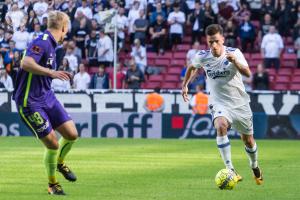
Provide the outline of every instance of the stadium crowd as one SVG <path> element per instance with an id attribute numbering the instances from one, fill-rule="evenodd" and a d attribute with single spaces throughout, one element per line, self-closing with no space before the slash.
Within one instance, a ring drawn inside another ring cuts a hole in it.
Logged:
<path id="1" fill-rule="evenodd" d="M 3 87 L 11 91 L 17 71 L 20 66 L 23 51 L 31 41 L 43 33 L 47 28 L 47 12 L 51 10 L 60 10 L 68 14 L 71 20 L 69 33 L 62 44 L 56 49 L 56 58 L 57 68 L 74 73 L 74 78 L 72 82 L 53 80 L 52 87 L 57 90 L 67 90 L 71 88 L 82 90 L 90 88 L 95 89 L 106 89 L 113 88 L 113 78 L 112 69 L 114 56 L 113 47 L 114 40 L 112 24 L 116 20 L 112 17 L 111 23 L 107 22 L 106 16 L 116 11 L 118 60 L 117 69 L 117 89 L 125 88 L 132 89 L 161 87 L 168 89 L 180 89 L 180 81 L 183 77 L 187 66 L 197 51 L 206 47 L 204 31 L 207 26 L 213 23 L 218 23 L 223 26 L 226 45 L 241 48 L 249 62 L 253 75 L 250 79 L 244 79 L 247 90 L 255 89 L 260 90 L 275 89 L 271 82 L 277 80 L 277 73 L 281 68 L 288 67 L 290 73 L 296 68 L 300 68 L 300 3 L 296 0 L 169 0 L 57 0 L 53 1 L 43 0 L 5 0 L 0 3 L 0 88 Z M 205 73 L 200 71 L 200 75 L 194 79 L 189 89 L 205 88 Z M 282 59 L 283 55 L 290 55 L 291 59 L 284 63 Z M 289 83 L 292 79 L 291 74 L 287 74 Z M 5 22 L 13 22 L 11 27 Z M 298 85 L 300 91 L 300 72 Z M 163 84 L 169 81 L 173 84 Z M 176 60 L 181 62 L 173 64 Z M 289 89 L 283 87 L 278 89 Z"/>

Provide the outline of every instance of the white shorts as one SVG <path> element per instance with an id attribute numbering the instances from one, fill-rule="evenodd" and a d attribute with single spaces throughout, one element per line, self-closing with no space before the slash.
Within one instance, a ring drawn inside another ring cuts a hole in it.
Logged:
<path id="1" fill-rule="evenodd" d="M 249 104 L 244 105 L 237 108 L 229 108 L 219 105 L 210 105 L 211 114 L 212 114 L 213 121 L 218 117 L 225 117 L 233 128 L 240 134 L 251 135 L 253 134 L 253 118 L 252 111 Z"/>

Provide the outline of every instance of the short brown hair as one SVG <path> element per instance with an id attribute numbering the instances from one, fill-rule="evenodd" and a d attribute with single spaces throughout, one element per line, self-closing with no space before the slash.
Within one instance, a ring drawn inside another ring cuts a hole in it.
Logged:
<path id="1" fill-rule="evenodd" d="M 48 15 L 48 19 L 47 28 L 52 29 L 60 29 L 66 24 L 64 23 L 69 23 L 69 19 L 68 15 L 60 11 L 50 11 Z"/>
<path id="2" fill-rule="evenodd" d="M 207 27 L 205 31 L 205 34 L 211 36 L 216 34 L 219 33 L 222 35 L 223 35 L 223 28 L 218 24 L 212 24 L 208 26 Z"/>

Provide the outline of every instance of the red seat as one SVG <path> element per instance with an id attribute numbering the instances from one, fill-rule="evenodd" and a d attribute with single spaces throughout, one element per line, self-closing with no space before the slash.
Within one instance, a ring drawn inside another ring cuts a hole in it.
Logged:
<path id="1" fill-rule="evenodd" d="M 288 37 L 284 38 L 284 43 L 287 44 L 293 44 L 294 42 L 293 38 L 291 37 Z"/>
<path id="2" fill-rule="evenodd" d="M 148 59 L 147 61 L 147 65 L 150 66 L 156 65 L 155 64 L 155 60 L 153 59 Z"/>
<path id="3" fill-rule="evenodd" d="M 300 75 L 296 76 L 292 76 L 291 84 L 292 83 L 300 83 Z"/>
<path id="4" fill-rule="evenodd" d="M 292 73 L 292 69 L 288 68 L 281 68 L 280 70 L 279 68 L 278 75 L 291 75 Z"/>
<path id="5" fill-rule="evenodd" d="M 258 20 L 254 20 L 250 22 L 254 25 L 252 26 L 255 26 L 256 29 L 259 29 L 260 27 L 260 21 Z"/>
<path id="6" fill-rule="evenodd" d="M 267 71 L 269 75 L 276 75 L 276 70 L 274 68 L 270 68 L 265 71 Z"/>
<path id="7" fill-rule="evenodd" d="M 181 74 L 182 68 L 183 67 L 169 67 L 168 70 L 168 74 L 177 74 L 177 75 Z"/>
<path id="8" fill-rule="evenodd" d="M 156 59 L 155 61 L 155 65 L 159 66 L 163 66 L 167 67 L 171 64 L 170 63 L 169 59 Z"/>
<path id="9" fill-rule="evenodd" d="M 293 74 L 294 75 L 300 75 L 300 69 L 294 69 Z"/>
<path id="10" fill-rule="evenodd" d="M 147 59 L 156 58 L 157 58 L 157 53 L 153 52 L 147 52 Z"/>
<path id="11" fill-rule="evenodd" d="M 192 37 L 190 36 L 185 36 L 183 39 L 183 43 L 186 44 L 191 44 L 192 40 Z"/>
<path id="12" fill-rule="evenodd" d="M 199 49 L 202 50 L 206 50 L 207 48 L 208 47 L 204 44 L 200 45 L 199 44 Z"/>
<path id="13" fill-rule="evenodd" d="M 296 60 L 282 60 L 281 66 L 284 67 L 292 68 L 297 67 L 297 63 Z"/>
<path id="14" fill-rule="evenodd" d="M 171 62 L 171 66 L 178 66 L 182 67 L 185 66 L 186 62 L 186 60 L 184 59 L 173 59 Z"/>
<path id="15" fill-rule="evenodd" d="M 297 55 L 296 54 L 284 53 L 282 56 L 283 59 L 286 60 L 297 60 Z"/>
<path id="16" fill-rule="evenodd" d="M 178 50 L 178 51 L 185 52 L 187 52 L 191 47 L 191 45 L 187 44 L 180 44 L 177 46 Z"/>
<path id="17" fill-rule="evenodd" d="M 162 88 L 165 89 L 177 89 L 177 84 L 174 82 L 163 82 L 162 84 Z"/>
<path id="18" fill-rule="evenodd" d="M 88 68 L 90 70 L 88 70 L 90 74 L 94 74 L 98 72 L 99 71 L 99 67 L 93 66 Z"/>
<path id="19" fill-rule="evenodd" d="M 288 84 L 282 83 L 277 83 L 274 87 L 275 90 L 288 90 Z"/>
<path id="20" fill-rule="evenodd" d="M 168 59 L 171 60 L 173 56 L 171 52 L 165 52 L 165 53 L 161 55 L 157 55 L 156 58 Z"/>
<path id="21" fill-rule="evenodd" d="M 186 59 L 186 53 L 180 52 L 176 52 L 173 54 L 173 58 L 180 59 Z"/>
<path id="22" fill-rule="evenodd" d="M 144 85 L 144 89 L 154 89 L 156 87 L 161 87 L 161 82 L 148 82 Z"/>
<path id="23" fill-rule="evenodd" d="M 244 56 L 247 61 L 250 60 L 250 53 L 244 53 Z"/>
<path id="24" fill-rule="evenodd" d="M 294 83 L 290 85 L 290 90 L 295 90 L 300 91 L 300 83 Z"/>
<path id="25" fill-rule="evenodd" d="M 149 81 L 154 82 L 161 82 L 163 80 L 163 76 L 161 75 L 152 75 L 149 77 Z"/>
<path id="26" fill-rule="evenodd" d="M 254 60 L 258 60 L 262 61 L 262 58 L 260 53 L 255 53 L 251 54 L 251 59 Z"/>
<path id="27" fill-rule="evenodd" d="M 262 61 L 260 60 L 253 60 L 252 58 L 249 62 L 249 65 L 252 67 L 256 68 L 257 65 L 262 63 Z"/>
<path id="28" fill-rule="evenodd" d="M 167 74 L 164 79 L 164 81 L 169 82 L 178 82 L 180 80 L 178 75 L 169 75 Z"/>
<path id="29" fill-rule="evenodd" d="M 277 75 L 276 80 L 277 83 L 289 83 L 290 81 L 290 77 L 288 76 Z"/>

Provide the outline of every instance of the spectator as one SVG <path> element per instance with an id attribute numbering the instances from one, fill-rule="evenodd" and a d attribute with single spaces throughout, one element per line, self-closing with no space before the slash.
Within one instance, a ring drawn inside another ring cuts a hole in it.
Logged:
<path id="1" fill-rule="evenodd" d="M 18 51 L 22 51 L 26 48 L 30 41 L 30 35 L 25 29 L 25 25 L 21 25 L 23 26 L 20 26 L 20 30 L 16 31 L 13 35 L 12 40 L 15 41 L 16 49 L 20 50 Z"/>
<path id="2" fill-rule="evenodd" d="M 47 3 L 43 0 L 38 0 L 35 4 L 34 2 L 33 9 L 36 14 L 40 24 L 42 24 L 43 19 L 43 15 L 47 12 L 48 8 L 48 3 Z"/>
<path id="3" fill-rule="evenodd" d="M 69 66 L 69 63 L 67 58 L 63 58 L 61 65 L 59 65 L 59 69 L 63 69 L 61 70 L 66 71 L 72 73 L 72 71 Z"/>
<path id="4" fill-rule="evenodd" d="M 254 25 L 250 22 L 250 16 L 246 15 L 244 19 L 244 21 L 239 27 L 239 34 L 241 41 L 242 47 L 242 51 L 244 52 L 248 50 L 247 45 L 250 44 L 250 49 L 252 50 L 254 49 L 255 35 L 255 29 Z"/>
<path id="5" fill-rule="evenodd" d="M 19 8 L 25 12 L 27 14 L 29 14 L 31 10 L 32 11 L 33 10 L 33 6 L 30 1 L 31 0 L 24 0 L 24 5 L 20 6 L 19 4 Z M 20 4 L 20 1 L 19 2 Z"/>
<path id="6" fill-rule="evenodd" d="M 104 65 L 100 65 L 98 73 L 95 73 L 92 78 L 91 80 L 90 87 L 92 89 L 108 89 L 110 88 L 109 83 L 109 74 L 105 72 L 105 67 Z"/>
<path id="7" fill-rule="evenodd" d="M 211 6 L 210 1 L 206 1 L 204 5 L 205 14 L 204 23 L 204 30 L 205 30 L 207 26 L 214 23 L 215 21 L 215 15 L 213 11 Z"/>
<path id="8" fill-rule="evenodd" d="M 157 17 L 156 21 L 152 24 L 150 25 L 149 32 L 151 40 L 151 42 L 153 45 L 154 51 L 161 54 L 164 54 L 166 42 L 167 29 L 167 25 L 165 21 L 164 20 L 162 15 L 158 14 Z"/>
<path id="9" fill-rule="evenodd" d="M 9 43 L 9 47 L 7 51 L 5 52 L 4 61 L 5 66 L 9 69 L 11 68 L 13 62 L 14 56 L 16 51 L 18 51 L 15 47 L 15 43 L 12 39 Z"/>
<path id="10" fill-rule="evenodd" d="M 70 21 L 73 22 L 75 17 L 74 17 L 77 10 L 75 3 L 73 0 L 69 0 L 68 3 L 67 10 L 66 8 L 65 13 L 70 17 Z"/>
<path id="11" fill-rule="evenodd" d="M 279 6 L 276 12 L 276 14 L 278 22 L 278 26 L 279 34 L 283 36 L 288 36 L 289 34 L 290 28 L 291 14 L 289 9 L 286 4 L 285 0 L 279 0 Z"/>
<path id="12" fill-rule="evenodd" d="M 262 56 L 264 59 L 264 65 L 266 68 L 270 68 L 273 65 L 278 70 L 280 66 L 280 56 L 283 49 L 284 48 L 283 43 L 282 37 L 277 33 L 276 32 L 275 26 L 271 25 L 269 29 L 269 33 L 264 36 L 262 40 L 261 47 L 261 52 Z"/>
<path id="13" fill-rule="evenodd" d="M 129 63 L 130 64 L 130 68 L 128 69 L 126 75 L 126 79 L 125 77 L 128 87 L 128 89 L 140 89 L 141 85 L 141 81 L 142 83 L 144 80 L 144 75 L 142 71 L 138 68 L 137 67 L 134 59 L 131 59 Z"/>
<path id="14" fill-rule="evenodd" d="M 86 58 L 85 52 L 84 50 L 86 38 L 89 32 L 87 25 L 87 20 L 86 18 L 82 18 L 81 20 L 80 18 L 80 25 L 78 29 L 76 29 L 75 33 L 73 37 L 73 38 L 76 42 L 76 46 L 80 49 L 82 57 L 82 58 Z"/>
<path id="15" fill-rule="evenodd" d="M 196 88 L 196 92 L 191 99 L 190 104 L 192 108 L 194 114 L 198 114 L 202 115 L 207 114 L 208 108 L 208 95 L 203 92 L 204 88 L 204 86 L 202 85 L 197 85 Z"/>
<path id="16" fill-rule="evenodd" d="M 77 71 L 78 67 L 78 58 L 74 55 L 74 51 L 72 47 L 68 46 L 66 53 L 67 54 L 63 57 L 68 60 L 70 70 L 71 70 L 74 75 Z"/>
<path id="17" fill-rule="evenodd" d="M 300 68 L 300 35 L 296 40 L 294 45 L 296 50 L 297 50 L 297 68 Z M 300 33 L 300 30 L 299 31 Z"/>
<path id="18" fill-rule="evenodd" d="M 157 2 L 156 5 L 155 11 L 151 13 L 150 17 L 149 15 L 150 24 L 152 24 L 157 20 L 157 16 L 160 15 L 162 18 L 164 22 L 167 18 L 166 13 L 162 8 L 161 2 Z"/>
<path id="19" fill-rule="evenodd" d="M 21 25 L 25 25 L 26 24 L 27 16 L 24 12 L 25 11 L 20 10 L 17 3 L 13 3 L 11 6 L 11 10 L 6 14 L 6 18 L 9 23 L 12 23 L 13 29 L 15 32 Z"/>
<path id="20" fill-rule="evenodd" d="M 42 32 L 46 31 L 48 22 L 48 18 L 47 17 L 43 17 L 42 19 L 41 30 Z"/>
<path id="21" fill-rule="evenodd" d="M 34 11 L 32 10 L 30 10 L 28 15 L 28 19 L 26 23 L 26 27 L 28 32 L 33 32 L 34 30 L 34 28 L 35 24 L 39 24 L 38 18 L 37 17 Z"/>
<path id="22" fill-rule="evenodd" d="M 75 18 L 77 18 L 78 14 L 78 12 L 82 12 L 85 17 L 91 20 L 93 16 L 92 10 L 91 9 L 87 3 L 87 1 L 86 0 L 82 0 L 82 3 L 80 8 L 79 6 L 76 10 L 75 14 Z"/>
<path id="23" fill-rule="evenodd" d="M 30 33 L 29 34 L 29 42 L 33 41 L 34 39 L 43 34 L 43 32 L 41 32 L 41 30 L 40 23 L 39 25 L 38 23 L 34 25 L 34 31 Z"/>
<path id="24" fill-rule="evenodd" d="M 272 0 L 267 0 L 263 1 L 263 3 L 261 9 L 261 19 L 263 18 L 265 14 L 270 14 L 272 18 L 275 17 L 276 13 L 276 11 L 277 5 L 272 4 Z"/>
<path id="25" fill-rule="evenodd" d="M 14 84 L 15 82 L 17 73 L 20 67 L 21 63 L 21 59 L 20 52 L 18 51 L 14 51 L 13 57 L 12 60 L 11 67 L 8 67 L 7 65 L 6 69 L 10 69 L 6 72 L 10 72 L 9 73 L 13 81 Z"/>
<path id="26" fill-rule="evenodd" d="M 225 45 L 231 47 L 236 47 L 237 45 L 237 44 L 236 40 L 238 36 L 237 31 L 238 31 L 235 25 L 234 25 L 232 20 L 228 20 L 227 23 L 226 27 L 224 29 L 224 37 L 226 38 L 225 41 Z"/>
<path id="27" fill-rule="evenodd" d="M 59 91 L 66 91 L 71 89 L 70 81 L 57 79 L 53 79 L 51 84 L 51 88 L 54 90 Z M 59 69 L 60 70 L 64 70 L 62 65 Z"/>
<path id="28" fill-rule="evenodd" d="M 14 88 L 13 89 L 13 84 L 12 79 L 8 74 L 5 69 L 1 69 L 0 72 L 0 83 L 2 83 L 2 84 L 7 91 L 12 92 Z"/>
<path id="29" fill-rule="evenodd" d="M 178 3 L 174 3 L 173 5 L 174 11 L 169 14 L 168 18 L 168 22 L 170 25 L 170 32 L 172 47 L 173 51 L 177 49 L 177 45 L 181 43 L 182 42 L 183 32 L 183 26 L 185 22 L 185 15 L 184 13 L 180 11 L 180 8 Z"/>
<path id="30" fill-rule="evenodd" d="M 201 36 L 203 36 L 204 29 L 204 25 L 205 13 L 204 9 L 201 8 L 201 6 L 200 2 L 195 1 L 195 9 L 193 13 L 190 16 L 189 20 L 192 25 L 192 40 L 193 44 L 195 41 L 201 41 Z"/>
<path id="31" fill-rule="evenodd" d="M 162 6 L 161 2 L 157 2 L 156 5 L 155 11 L 151 13 L 149 17 L 150 23 L 151 24 L 153 24 L 155 21 L 156 23 L 157 17 L 159 14 L 162 18 L 164 22 L 167 18 L 166 13 L 162 8 Z"/>
<path id="32" fill-rule="evenodd" d="M 121 68 L 119 64 L 117 64 L 117 68 L 116 81 L 116 89 L 124 89 L 125 87 L 125 80 L 126 74 Z M 114 75 L 112 72 L 110 75 L 110 80 L 109 78 L 111 88 L 114 88 Z"/>
<path id="33" fill-rule="evenodd" d="M 293 37 L 292 35 L 294 42 L 300 35 L 300 18 L 296 21 L 298 22 L 294 25 L 293 32 Z M 300 17 L 300 14 L 299 15 Z"/>
<path id="34" fill-rule="evenodd" d="M 56 50 L 56 66 L 61 66 L 61 65 L 66 54 L 66 51 L 68 47 L 68 43 L 65 39 L 62 44 L 63 45 L 59 45 Z"/>
<path id="35" fill-rule="evenodd" d="M 139 10 L 140 10 L 139 8 L 140 4 L 139 0 L 134 0 L 133 5 L 129 12 L 128 17 L 129 26 L 130 42 L 133 43 L 134 39 L 134 24 L 135 20 L 139 18 L 140 17 Z"/>
<path id="36" fill-rule="evenodd" d="M 251 11 L 249 9 L 249 4 L 247 2 L 243 2 L 241 5 L 241 9 L 234 14 L 233 19 L 234 20 L 238 22 L 238 24 L 241 24 L 243 21 L 245 17 L 245 16 L 249 15 L 247 16 L 251 16 Z"/>
<path id="37" fill-rule="evenodd" d="M 134 30 L 135 34 L 134 35 L 134 39 L 139 39 L 142 45 L 145 46 L 146 40 L 146 34 L 148 26 L 148 20 L 144 18 L 145 16 L 144 10 L 140 10 L 139 13 L 139 18 L 135 20 L 134 25 Z"/>
<path id="38" fill-rule="evenodd" d="M 121 49 L 124 47 L 125 39 L 125 32 L 127 29 L 129 24 L 128 23 L 128 18 L 124 15 L 125 11 L 125 9 L 121 7 L 120 9 L 119 7 L 119 11 L 117 16 L 118 32 L 118 48 Z"/>
<path id="39" fill-rule="evenodd" d="M 74 89 L 83 90 L 89 89 L 88 88 L 91 80 L 89 74 L 85 71 L 85 67 L 84 64 L 81 63 L 79 66 L 79 71 L 74 77 Z"/>
<path id="40" fill-rule="evenodd" d="M 193 58 L 200 49 L 200 43 L 197 41 L 195 41 L 192 47 L 192 49 L 190 49 L 187 53 L 186 57 L 188 65 L 192 63 L 191 62 Z"/>
<path id="41" fill-rule="evenodd" d="M 3 33 L 5 33 L 3 28 L 1 26 L 0 28 L 0 51 L 2 51 L 1 48 L 2 48 L 2 44 L 5 40 L 5 34 Z"/>
<path id="42" fill-rule="evenodd" d="M 71 48 L 72 49 L 72 53 L 77 57 L 78 61 L 78 63 L 80 63 L 82 59 L 82 53 L 81 49 L 76 46 L 76 42 L 74 40 L 70 40 L 68 43 L 68 44 Z"/>
<path id="43" fill-rule="evenodd" d="M 145 70 L 145 69 L 147 65 L 147 59 L 146 52 L 146 48 L 142 46 L 139 40 L 140 39 L 135 39 L 134 43 L 134 47 L 133 45 L 131 55 L 133 59 L 134 59 L 137 66 L 144 74 Z"/>
<path id="44" fill-rule="evenodd" d="M 256 90 L 269 90 L 269 76 L 267 72 L 265 70 L 262 64 L 258 64 L 257 69 L 257 70 L 253 76 L 253 89 Z"/>
<path id="45" fill-rule="evenodd" d="M 164 110 L 165 106 L 165 104 L 163 96 L 160 95 L 160 88 L 158 87 L 156 87 L 153 92 L 147 95 L 145 99 L 144 105 L 144 109 L 148 112 L 162 112 Z"/>
<path id="46" fill-rule="evenodd" d="M 270 14 L 266 13 L 268 14 L 265 14 L 263 21 L 261 23 L 261 29 L 259 33 L 259 38 L 262 39 L 262 37 L 268 33 L 270 26 L 275 25 L 272 22 L 272 18 Z"/>
<path id="47" fill-rule="evenodd" d="M 91 30 L 90 36 L 86 43 L 85 48 L 85 53 L 87 56 L 87 58 L 89 66 L 96 66 L 97 64 L 98 59 L 97 56 L 97 41 L 96 30 Z"/>
<path id="48" fill-rule="evenodd" d="M 98 56 L 98 63 L 99 65 L 103 65 L 106 67 L 111 66 L 113 61 L 113 50 L 112 41 L 110 37 L 106 35 L 103 29 L 101 30 L 100 31 L 100 39 L 99 39 L 97 44 Z"/>

